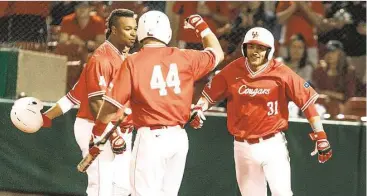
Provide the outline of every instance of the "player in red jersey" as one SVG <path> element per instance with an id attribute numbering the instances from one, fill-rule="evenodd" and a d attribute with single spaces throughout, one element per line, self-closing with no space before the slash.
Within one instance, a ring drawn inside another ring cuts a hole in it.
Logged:
<path id="1" fill-rule="evenodd" d="M 136 32 L 137 26 L 134 12 L 124 9 L 113 10 L 107 20 L 107 31 L 106 35 L 107 39 L 103 44 L 96 49 L 83 70 L 78 81 L 70 92 L 58 101 L 56 105 L 43 114 L 44 123 L 44 127 L 51 127 L 51 120 L 67 112 L 75 105 L 80 105 L 74 127 L 74 133 L 78 144 L 81 149 L 83 157 L 87 155 L 89 150 L 90 138 L 94 124 L 95 118 L 103 102 L 102 98 L 111 82 L 115 74 L 120 68 L 130 49 L 134 44 L 136 37 Z M 130 194 L 129 171 L 130 161 L 131 155 L 132 123 L 131 119 L 126 119 L 110 139 L 111 144 L 107 144 L 102 152 L 87 170 L 88 178 L 88 186 L 86 191 L 89 196 L 98 195 L 115 195 L 126 196 Z M 122 136 L 126 142 L 126 150 L 116 141 L 123 141 Z M 116 121 L 119 114 L 115 118 Z"/>
<path id="2" fill-rule="evenodd" d="M 113 86 L 103 98 L 105 101 L 98 115 L 95 127 L 93 129 L 93 134 L 98 135 L 105 131 L 109 118 L 118 108 L 123 109 L 126 101 L 130 100 L 134 125 L 138 128 L 131 159 L 131 176 L 132 196 L 152 196 L 165 195 L 170 196 L 177 195 L 183 175 L 188 149 L 188 140 L 184 125 L 189 119 L 191 102 L 194 89 L 194 82 L 215 68 L 218 63 L 223 60 L 223 51 L 216 37 L 208 27 L 205 21 L 198 15 L 188 17 L 185 27 L 192 29 L 203 39 L 204 51 L 184 50 L 167 46 L 171 38 L 170 21 L 164 13 L 157 11 L 149 11 L 140 17 L 137 30 L 138 40 L 143 44 L 143 48 L 137 53 L 127 57 L 113 81 Z"/>
<path id="3" fill-rule="evenodd" d="M 234 154 L 237 180 L 242 196 L 267 195 L 267 189 L 266 182 L 268 182 L 273 195 L 289 196 L 293 194 L 291 188 L 289 156 L 283 131 L 288 128 L 288 101 L 293 101 L 306 115 L 314 132 L 310 134 L 312 140 L 316 141 L 316 147 L 312 155 L 318 153 L 319 162 L 324 164 L 332 155 L 332 151 L 318 114 L 313 104 L 319 96 L 311 86 L 287 66 L 272 59 L 274 51 L 274 37 L 267 29 L 256 27 L 251 29 L 246 33 L 242 47 L 243 56 L 230 63 L 217 75 L 205 87 L 201 98 L 195 107 L 194 119 L 190 124 L 195 128 L 201 128 L 204 118 L 202 111 L 213 105 L 218 101 L 227 98 L 227 122 L 228 130 L 234 137 Z"/>

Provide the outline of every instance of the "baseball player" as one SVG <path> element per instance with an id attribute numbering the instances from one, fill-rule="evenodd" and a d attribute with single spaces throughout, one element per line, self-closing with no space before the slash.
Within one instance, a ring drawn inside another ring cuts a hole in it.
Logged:
<path id="1" fill-rule="evenodd" d="M 218 63 L 223 60 L 223 52 L 218 40 L 208 27 L 207 23 L 198 14 L 188 17 L 184 28 L 193 29 L 203 39 L 204 51 L 188 50 L 183 50 L 173 47 L 166 47 L 171 39 L 171 30 L 169 18 L 161 11 L 150 11 L 140 16 L 137 33 L 139 41 L 144 47 L 137 53 L 127 57 L 113 81 L 113 86 L 103 98 L 105 100 L 98 115 L 93 131 L 93 135 L 102 135 L 108 122 L 108 116 L 118 109 L 124 109 L 126 101 L 130 100 L 133 113 L 132 117 L 134 124 L 137 128 L 137 136 L 135 140 L 130 169 L 131 179 L 132 196 L 174 196 L 178 194 L 183 175 L 188 149 L 188 140 L 184 125 L 189 120 L 191 103 L 194 89 L 193 83 L 215 68 Z"/>
<path id="2" fill-rule="evenodd" d="M 318 160 L 322 164 L 332 157 L 332 151 L 318 114 L 313 103 L 319 96 L 311 86 L 287 66 L 272 59 L 274 51 L 274 37 L 268 30 L 260 27 L 251 28 L 246 34 L 242 46 L 243 56 L 228 64 L 218 75 L 214 76 L 211 82 L 205 87 L 201 98 L 195 108 L 194 119 L 190 124 L 195 128 L 200 128 L 205 120 L 202 111 L 206 109 L 220 100 L 227 98 L 227 124 L 229 132 L 234 136 L 234 154 L 237 180 L 242 196 L 266 195 L 268 182 L 273 196 L 292 196 L 290 173 L 290 167 L 288 151 L 283 133 L 288 127 L 288 102 L 293 101 L 305 114 L 313 130 L 310 134 L 312 140 L 316 141 L 315 151 L 310 154 L 314 155 L 318 153 Z"/>
<path id="3" fill-rule="evenodd" d="M 111 12 L 107 20 L 107 31 L 106 35 L 107 39 L 102 45 L 97 48 L 85 67 L 82 72 L 78 82 L 69 93 L 58 101 L 56 105 L 43 114 L 44 127 L 52 126 L 50 120 L 67 112 L 75 105 L 80 105 L 74 127 L 74 131 L 77 142 L 82 152 L 83 157 L 88 154 L 92 130 L 95 118 L 103 101 L 102 97 L 110 83 L 114 75 L 120 68 L 130 49 L 135 43 L 137 26 L 134 12 L 126 9 L 118 9 Z M 89 196 L 106 196 L 117 195 L 126 196 L 130 194 L 129 172 L 129 168 L 131 153 L 131 145 L 132 133 L 131 120 L 125 119 L 118 130 L 110 138 L 111 144 L 106 145 L 102 152 L 87 170 L 88 180 L 88 186 L 86 191 Z M 125 140 L 127 148 L 125 153 L 124 144 L 119 142 Z M 117 120 L 119 114 L 113 117 Z"/>

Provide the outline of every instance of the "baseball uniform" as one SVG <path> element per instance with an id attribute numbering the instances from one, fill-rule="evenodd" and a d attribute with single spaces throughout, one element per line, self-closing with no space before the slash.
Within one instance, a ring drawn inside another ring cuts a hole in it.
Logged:
<path id="1" fill-rule="evenodd" d="M 132 156 L 130 171 L 131 176 L 132 196 L 148 196 L 177 195 L 183 175 L 188 149 L 188 140 L 186 132 L 183 128 L 184 124 L 188 121 L 190 113 L 190 107 L 194 90 L 193 85 L 195 81 L 199 79 L 210 71 L 215 67 L 215 54 L 209 49 L 203 51 L 185 50 L 166 46 L 162 44 L 147 44 L 138 52 L 128 57 L 124 62 L 122 67 L 113 80 L 113 88 L 103 98 L 107 101 L 122 109 L 126 101 L 130 100 L 131 106 L 133 113 L 132 117 L 134 124 L 138 129 L 133 151 Z"/>
<path id="2" fill-rule="evenodd" d="M 88 98 L 95 96 L 99 96 L 104 94 L 114 75 L 120 68 L 125 57 L 109 41 L 105 41 L 102 45 L 97 48 L 92 56 L 83 70 L 77 83 L 66 96 L 75 104 L 79 104 L 80 106 L 74 126 L 74 133 L 78 144 L 82 151 L 83 157 L 87 155 L 89 151 L 89 141 L 95 119 L 92 114 L 90 108 Z M 122 135 L 127 144 L 127 151 L 120 155 L 113 155 L 109 141 L 102 152 L 87 170 L 88 178 L 88 185 L 86 193 L 90 196 L 117 195 L 126 196 L 130 194 L 129 173 L 129 168 L 131 153 L 132 128 L 120 130 L 127 131 Z M 130 117 L 123 122 L 122 126 L 126 126 L 132 123 Z"/>
<path id="3" fill-rule="evenodd" d="M 266 182 L 268 182 L 273 195 L 278 195 L 285 196 L 292 195 L 290 177 L 290 168 L 288 152 L 286 145 L 286 140 L 282 133 L 288 128 L 288 102 L 293 101 L 303 111 L 310 105 L 314 103 L 319 96 L 310 85 L 285 65 L 271 59 L 263 68 L 255 72 L 251 70 L 246 57 L 242 57 L 237 59 L 228 65 L 217 75 L 212 80 L 205 88 L 202 95 L 212 104 L 227 97 L 227 123 L 228 131 L 235 137 L 234 146 L 234 154 L 235 160 L 237 181 L 243 196 L 252 195 L 267 195 Z"/>

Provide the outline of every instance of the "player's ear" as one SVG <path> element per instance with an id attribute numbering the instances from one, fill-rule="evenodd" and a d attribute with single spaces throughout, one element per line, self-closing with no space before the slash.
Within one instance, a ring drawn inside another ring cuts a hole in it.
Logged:
<path id="1" fill-rule="evenodd" d="M 112 34 L 116 35 L 117 31 L 117 28 L 115 26 L 111 26 L 111 34 Z"/>

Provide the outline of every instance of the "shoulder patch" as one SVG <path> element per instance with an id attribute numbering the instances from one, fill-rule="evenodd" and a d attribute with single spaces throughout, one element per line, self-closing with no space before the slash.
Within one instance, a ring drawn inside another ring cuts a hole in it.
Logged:
<path id="1" fill-rule="evenodd" d="M 307 82 L 305 82 L 303 86 L 306 88 L 309 88 L 310 86 L 311 85 Z"/>

